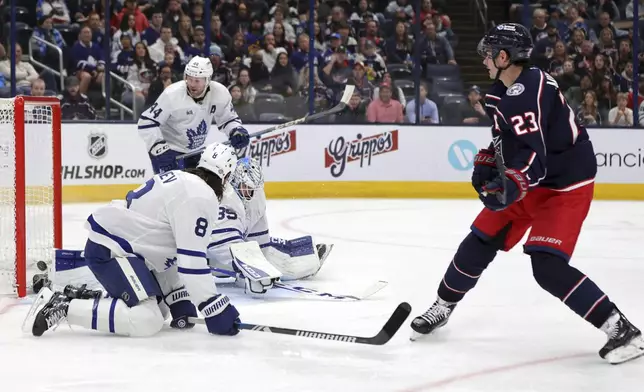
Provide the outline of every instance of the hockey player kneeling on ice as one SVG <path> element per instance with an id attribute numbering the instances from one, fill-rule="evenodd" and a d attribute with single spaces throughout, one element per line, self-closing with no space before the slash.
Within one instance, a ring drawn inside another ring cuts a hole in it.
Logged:
<path id="1" fill-rule="evenodd" d="M 333 248 L 333 244 L 315 244 L 310 236 L 289 240 L 269 237 L 266 209 L 266 198 L 263 187 L 264 179 L 261 167 L 255 159 L 244 158 L 239 160 L 230 178 L 230 186 L 225 187 L 221 202 L 214 206 L 213 212 L 217 217 L 208 246 L 207 256 L 216 276 L 224 277 L 235 276 L 238 284 L 242 285 L 249 294 L 264 294 L 278 278 L 283 281 L 306 279 L 316 275 Z M 86 285 L 87 289 L 102 290 L 102 286 L 89 271 L 82 250 L 57 250 L 55 266 L 51 279 L 54 287 L 62 290 L 67 285 Z M 167 259 L 172 262 L 174 253 Z"/>
<path id="2" fill-rule="evenodd" d="M 156 174 L 181 168 L 176 159 L 178 155 L 199 150 L 205 142 L 214 121 L 219 129 L 228 136 L 232 146 L 237 149 L 245 148 L 249 142 L 249 136 L 234 108 L 231 96 L 225 85 L 211 80 L 213 68 L 209 58 L 194 56 L 185 68 L 183 81 L 179 81 L 166 88 L 153 105 L 141 114 L 138 123 L 139 133 L 146 145 L 154 172 Z M 198 154 L 181 161 L 186 168 L 195 167 L 199 158 Z"/>
<path id="3" fill-rule="evenodd" d="M 266 196 L 263 188 L 264 178 L 261 167 L 255 159 L 244 158 L 239 160 L 230 180 L 232 186 L 226 188 L 218 213 L 218 220 L 208 247 L 208 258 L 211 266 L 223 272 L 222 276 L 237 273 L 238 283 L 243 283 L 247 293 L 262 294 L 272 287 L 274 281 L 278 278 L 285 281 L 309 278 L 317 274 L 334 245 L 328 244 L 315 244 L 310 236 L 287 240 L 270 238 L 266 210 Z"/>
<path id="4" fill-rule="evenodd" d="M 46 287 L 41 290 L 24 323 L 36 337 L 54 328 L 64 319 L 71 325 L 127 336 L 148 336 L 156 334 L 165 323 L 159 301 L 168 306 L 173 318 L 171 326 L 179 328 L 191 327 L 187 317 L 197 317 L 196 306 L 205 318 L 208 331 L 214 334 L 233 335 L 238 334 L 239 313 L 226 296 L 218 293 L 206 257 L 207 246 L 217 217 L 216 210 L 224 191 L 226 182 L 237 161 L 233 148 L 215 143 L 206 147 L 196 168 L 183 171 L 171 171 L 155 176 L 137 189 L 128 193 L 125 201 L 116 201 L 95 211 L 87 220 L 86 225 L 89 235 L 84 252 L 84 261 L 107 294 L 108 298 L 83 286 L 76 288 L 68 285 L 62 292 L 53 292 Z"/>

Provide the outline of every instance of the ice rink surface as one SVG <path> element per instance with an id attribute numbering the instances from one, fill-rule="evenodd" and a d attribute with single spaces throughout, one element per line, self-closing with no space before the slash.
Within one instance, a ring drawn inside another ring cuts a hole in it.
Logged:
<path id="1" fill-rule="evenodd" d="M 344 293 L 362 289 L 376 280 L 388 280 L 389 286 L 369 300 L 351 303 L 295 298 L 274 293 L 265 299 L 248 299 L 236 288 L 228 286 L 220 289 L 229 295 L 246 322 L 369 336 L 377 332 L 398 303 L 405 300 L 413 306 L 412 315 L 393 339 L 385 346 L 367 346 L 245 331 L 234 337 L 209 336 L 200 325 L 189 331 L 163 330 L 158 336 L 142 339 L 117 337 L 70 327 L 66 324 L 40 338 L 23 335 L 20 326 L 29 306 L 0 299 L 0 391 L 111 392 L 219 391 L 378 392 L 465 391 L 559 392 L 644 391 L 644 358 L 617 366 L 608 365 L 596 355 L 606 337 L 540 288 L 532 279 L 529 259 L 518 248 L 496 258 L 473 291 L 459 305 L 446 328 L 420 342 L 409 342 L 409 322 L 434 301 L 435 291 L 452 256 L 482 205 L 477 201 L 415 200 L 369 200 L 270 200 L 268 210 L 272 236 L 293 237 L 312 233 L 316 239 L 337 244 L 317 278 L 305 283 L 309 287 Z M 597 282 L 635 325 L 644 328 L 644 202 L 594 202 L 571 263 Z M 67 248 L 82 248 L 86 237 L 82 223 L 96 205 L 64 205 L 64 243 Z"/>

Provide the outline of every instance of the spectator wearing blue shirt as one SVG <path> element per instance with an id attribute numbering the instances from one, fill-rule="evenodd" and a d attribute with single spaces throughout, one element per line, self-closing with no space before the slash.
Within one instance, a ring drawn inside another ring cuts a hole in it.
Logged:
<path id="1" fill-rule="evenodd" d="M 41 39 L 63 50 L 63 57 L 66 57 L 66 44 L 60 32 L 53 28 L 52 18 L 49 16 L 43 16 L 38 22 L 38 26 L 34 29 L 33 36 Z M 38 60 L 51 68 L 61 71 L 60 69 L 60 60 L 58 51 L 40 41 L 34 41 L 35 44 L 34 57 Z M 67 64 L 66 59 L 63 59 L 63 64 Z"/>
<path id="2" fill-rule="evenodd" d="M 419 88 L 420 92 L 420 99 L 419 124 L 439 124 L 439 112 L 437 106 L 434 102 L 427 98 L 428 90 L 427 86 L 423 83 L 421 83 Z M 410 123 L 416 123 L 416 100 L 412 99 L 406 106 L 406 114 Z"/>
<path id="3" fill-rule="evenodd" d="M 92 42 L 92 33 L 90 28 L 86 26 L 81 29 L 79 33 L 79 39 L 72 47 L 71 53 L 73 65 L 76 71 L 76 75 L 80 81 L 80 93 L 85 94 L 92 82 L 100 86 L 103 79 L 103 74 L 105 66 L 105 62 L 103 58 L 103 51 L 100 46 Z"/>
<path id="4" fill-rule="evenodd" d="M 308 65 L 309 55 L 310 50 L 309 43 L 309 34 L 303 33 L 298 36 L 298 49 L 293 52 L 290 58 L 290 61 L 295 70 L 299 72 L 303 67 Z M 314 64 L 316 68 L 321 64 L 321 57 L 319 53 L 313 48 L 314 54 Z"/>
<path id="5" fill-rule="evenodd" d="M 161 28 L 163 23 L 163 13 L 160 9 L 156 9 L 153 11 L 152 18 L 149 20 L 150 26 L 144 30 L 141 36 L 143 42 L 148 46 L 150 46 L 157 42 L 160 37 Z"/>

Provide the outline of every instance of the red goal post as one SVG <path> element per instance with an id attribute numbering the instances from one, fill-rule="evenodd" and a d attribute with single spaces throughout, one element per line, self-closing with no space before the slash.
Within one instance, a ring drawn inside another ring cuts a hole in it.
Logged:
<path id="1" fill-rule="evenodd" d="M 62 164 L 61 141 L 61 111 L 59 98 L 51 97 L 36 97 L 19 96 L 0 100 L 0 294 L 27 296 L 28 282 L 37 271 L 36 265 L 40 260 L 50 265 L 54 259 L 54 248 L 62 248 L 62 191 L 61 168 Z"/>

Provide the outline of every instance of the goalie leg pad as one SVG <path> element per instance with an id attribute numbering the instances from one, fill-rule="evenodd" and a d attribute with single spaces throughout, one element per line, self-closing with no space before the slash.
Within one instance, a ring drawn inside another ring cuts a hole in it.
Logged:
<path id="1" fill-rule="evenodd" d="M 287 240 L 271 237 L 271 242 L 262 245 L 262 251 L 269 262 L 277 268 L 283 275 L 282 280 L 285 281 L 303 279 L 315 275 L 322 266 L 322 261 L 310 235 L 290 240 Z M 331 248 L 329 247 L 324 257 L 326 258 Z"/>
<path id="2" fill-rule="evenodd" d="M 128 307 L 124 301 L 118 298 L 97 298 L 92 300 L 82 300 L 78 299 L 70 301 L 67 317 L 68 324 L 113 334 L 134 337 L 144 337 L 151 336 L 160 331 L 165 321 L 155 299 L 149 298 L 132 307 Z"/>
<path id="3" fill-rule="evenodd" d="M 110 296 L 121 299 L 131 308 L 140 302 L 150 297 L 162 296 L 161 290 L 157 282 L 152 273 L 148 268 L 144 260 L 137 257 L 111 257 L 111 253 L 109 249 L 103 246 L 88 240 L 85 249 L 85 257 L 89 268 Z"/>

